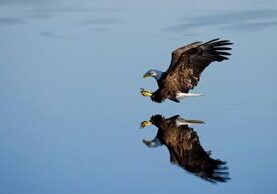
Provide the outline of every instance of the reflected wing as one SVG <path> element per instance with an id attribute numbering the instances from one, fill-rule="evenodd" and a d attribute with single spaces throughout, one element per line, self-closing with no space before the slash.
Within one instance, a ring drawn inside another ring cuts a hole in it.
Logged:
<path id="1" fill-rule="evenodd" d="M 170 155 L 170 161 L 175 164 L 196 175 L 206 180 L 214 183 L 219 182 L 225 182 L 230 179 L 228 175 L 226 164 L 225 162 L 211 158 L 209 152 L 206 152 L 201 145 L 197 134 L 191 127 L 185 126 L 180 130 L 175 132 L 173 135 L 174 131 L 167 137 L 172 139 L 166 139 L 166 147 L 168 148 Z"/>
<path id="2" fill-rule="evenodd" d="M 187 151 L 187 157 L 189 158 L 188 163 L 189 164 L 184 165 L 183 163 L 183 167 L 187 170 L 202 178 L 206 180 L 214 183 L 219 182 L 225 182 L 229 180 L 229 176 L 228 169 L 225 162 L 211 158 L 209 154 L 203 150 L 202 146 L 201 149 L 197 149 L 197 148 L 190 150 Z"/>
<path id="3" fill-rule="evenodd" d="M 179 83 L 178 88 L 181 91 L 186 92 L 196 86 L 200 78 L 200 76 L 204 69 L 212 62 L 216 61 L 221 62 L 219 61 L 227 60 L 230 53 L 225 52 L 232 49 L 227 46 L 233 44 L 228 40 L 224 40 L 214 39 L 204 43 L 198 42 L 192 43 L 184 47 L 179 48 L 172 52 L 172 58 L 170 66 L 166 72 L 167 76 L 165 76 L 164 81 L 169 82 Z"/>

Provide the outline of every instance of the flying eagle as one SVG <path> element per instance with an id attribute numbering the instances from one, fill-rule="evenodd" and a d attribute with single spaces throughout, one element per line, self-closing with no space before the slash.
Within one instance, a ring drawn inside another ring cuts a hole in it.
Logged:
<path id="1" fill-rule="evenodd" d="M 216 61 L 220 62 L 224 60 L 228 60 L 227 55 L 232 55 L 226 51 L 231 50 L 231 48 L 227 46 L 233 44 L 228 40 L 224 40 L 214 39 L 204 43 L 202 42 L 195 42 L 179 48 L 173 51 L 170 65 L 166 72 L 162 72 L 157 70 L 150 70 L 144 74 L 143 78 L 150 77 L 154 77 L 158 84 L 159 88 L 154 92 L 150 92 L 142 88 L 141 89 L 141 94 L 144 96 L 150 96 L 152 101 L 160 103 L 166 99 L 169 99 L 176 102 L 180 102 L 180 98 L 181 99 L 185 97 L 196 96 L 201 96 L 201 94 L 189 93 L 189 90 L 193 89 L 198 83 L 200 79 L 200 76 L 204 69 L 212 62 Z"/>
<path id="2" fill-rule="evenodd" d="M 155 115 L 151 117 L 150 121 L 143 121 L 141 124 L 141 128 L 151 125 L 155 125 L 158 129 L 156 137 L 152 140 L 143 140 L 143 143 L 150 147 L 155 147 L 165 145 L 169 151 L 171 164 L 172 163 L 205 180 L 213 183 L 222 182 L 226 182 L 230 179 L 226 163 L 218 159 L 214 159 L 210 157 L 211 153 L 210 151 L 205 151 L 201 145 L 199 138 L 196 132 L 188 125 L 199 124 L 205 123 L 203 121 L 197 120 L 189 120 L 181 118 L 177 115 L 174 116 L 167 119 L 160 115 Z"/>

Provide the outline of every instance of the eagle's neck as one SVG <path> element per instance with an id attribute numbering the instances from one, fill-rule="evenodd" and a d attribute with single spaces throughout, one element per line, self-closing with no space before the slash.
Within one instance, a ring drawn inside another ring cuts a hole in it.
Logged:
<path id="1" fill-rule="evenodd" d="M 154 78 L 157 80 L 155 81 L 161 80 L 159 79 L 163 76 L 162 75 L 164 72 L 158 70 L 153 70 L 155 71 Z"/>

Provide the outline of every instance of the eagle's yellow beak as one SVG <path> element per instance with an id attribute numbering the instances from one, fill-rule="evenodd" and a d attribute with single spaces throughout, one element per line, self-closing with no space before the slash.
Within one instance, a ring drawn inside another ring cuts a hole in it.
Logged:
<path id="1" fill-rule="evenodd" d="M 142 88 L 141 87 L 140 91 L 143 96 L 148 97 L 152 96 L 152 93 Z"/>
<path id="2" fill-rule="evenodd" d="M 140 128 L 143 128 L 147 126 L 151 125 L 153 124 L 149 121 L 143 121 L 140 126 Z"/>

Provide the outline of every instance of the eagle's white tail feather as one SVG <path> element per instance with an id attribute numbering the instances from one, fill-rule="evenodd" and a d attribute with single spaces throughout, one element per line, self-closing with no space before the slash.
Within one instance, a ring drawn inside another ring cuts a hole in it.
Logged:
<path id="1" fill-rule="evenodd" d="M 177 93 L 176 97 L 177 99 L 181 99 L 187 97 L 192 97 L 205 96 L 203 94 L 193 93 L 184 93 L 180 92 L 178 93 Z"/>
<path id="2" fill-rule="evenodd" d="M 175 122 L 177 126 L 186 125 L 192 125 L 203 124 L 206 122 L 199 120 L 189 120 L 182 118 L 177 118 Z"/>

